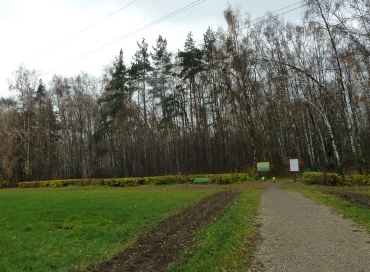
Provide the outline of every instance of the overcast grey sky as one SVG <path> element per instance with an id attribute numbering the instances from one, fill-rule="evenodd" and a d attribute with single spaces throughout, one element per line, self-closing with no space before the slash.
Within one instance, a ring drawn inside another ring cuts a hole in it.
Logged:
<path id="1" fill-rule="evenodd" d="M 35 69 L 41 71 L 43 80 L 47 83 L 53 74 L 68 76 L 73 76 L 82 71 L 99 77 L 102 72 L 102 68 L 110 63 L 122 47 L 125 57 L 125 62 L 130 64 L 131 58 L 137 48 L 137 42 L 145 38 L 150 47 L 154 44 L 160 34 L 167 39 L 169 50 L 174 51 L 182 48 L 187 35 L 191 30 L 195 40 L 201 40 L 203 35 L 209 26 L 215 30 L 220 27 L 225 27 L 223 12 L 229 4 L 234 7 L 239 7 L 243 13 L 249 13 L 253 19 L 264 15 L 268 11 L 273 12 L 289 6 L 285 11 L 296 8 L 302 5 L 302 1 L 295 0 L 175 0 L 40 0 L 0 0 L 0 96 L 10 96 L 7 79 L 13 79 L 12 74 L 22 62 L 29 69 Z M 166 20 L 136 33 L 129 34 L 193 3 L 193 7 Z M 303 10 L 299 9 L 283 15 L 286 20 L 299 21 Z"/>

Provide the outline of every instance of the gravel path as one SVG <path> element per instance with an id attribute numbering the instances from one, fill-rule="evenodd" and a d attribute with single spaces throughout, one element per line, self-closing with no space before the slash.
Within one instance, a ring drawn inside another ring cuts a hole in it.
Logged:
<path id="1" fill-rule="evenodd" d="M 352 222 L 333 212 L 327 207 L 320 205 L 298 193 L 280 189 L 278 184 L 269 184 L 264 191 L 262 196 L 260 221 L 261 225 L 260 231 L 262 242 L 257 246 L 256 261 L 253 271 L 296 271 L 321 271 L 347 271 L 370 271 L 370 236 L 366 231 L 354 226 Z"/>

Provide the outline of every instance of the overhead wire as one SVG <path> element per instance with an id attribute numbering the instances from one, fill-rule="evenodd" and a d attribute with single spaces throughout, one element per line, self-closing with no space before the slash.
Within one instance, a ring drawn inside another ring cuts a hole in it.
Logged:
<path id="1" fill-rule="evenodd" d="M 238 30 L 243 30 L 250 27 L 254 26 L 258 24 L 260 24 L 269 20 L 273 18 L 277 18 L 278 17 L 286 14 L 299 9 L 304 7 L 308 5 L 309 4 L 304 4 L 300 6 L 289 10 L 276 15 L 273 15 L 267 19 L 260 21 L 258 21 L 246 27 L 240 29 Z M 271 16 L 268 14 L 263 17 L 267 16 Z M 302 0 L 301 2 L 303 2 Z M 299 1 L 298 3 L 300 3 Z"/>
<path id="2" fill-rule="evenodd" d="M 183 12 L 196 6 L 206 1 L 207 0 L 197 0 L 173 12 L 168 14 L 163 17 L 148 24 L 114 40 L 85 54 L 78 57 L 68 62 L 58 66 L 42 74 L 42 76 L 50 73 L 77 61 L 86 57 L 92 54 L 121 40 L 129 37 L 135 34 L 153 26 L 162 22 Z M 301 8 L 308 4 L 304 4 L 300 6 L 278 14 L 273 16 L 272 17 L 273 18 L 283 15 Z M 278 10 L 271 13 L 270 14 L 285 10 L 289 8 L 299 4 L 306 1 L 303 0 L 282 8 Z M 270 17 L 266 20 L 256 22 L 248 27 L 253 26 L 271 19 Z M 257 18 L 251 22 L 258 20 L 270 15 L 268 14 L 265 15 Z M 106 18 L 118 12 L 118 10 L 110 15 L 104 18 Z M 131 5 L 138 0 L 135 0 L 128 5 Z M 247 27 L 239 29 L 239 31 L 246 29 Z M 88 27 L 89 28 L 96 24 L 100 22 L 100 21 Z M 74 34 L 77 35 L 83 31 L 79 31 L 81 32 Z M 123 6 L 120 10 L 124 8 Z"/>
<path id="3" fill-rule="evenodd" d="M 302 3 L 306 1 L 305 0 L 301 0 L 303 1 L 300 1 L 282 8 L 278 10 L 271 12 L 259 17 L 254 19 L 250 21 L 250 23 L 256 21 L 256 22 L 252 24 L 242 28 L 237 29 L 237 31 L 241 31 L 243 30 L 259 24 L 267 21 L 271 19 L 272 18 L 276 18 L 280 16 L 284 15 L 288 13 L 299 9 L 305 6 L 307 6 L 307 4 L 304 4 L 300 6 L 289 10 L 273 16 L 268 18 L 269 19 L 259 21 L 256 20 L 258 20 L 265 17 L 270 16 L 273 14 L 286 9 Z M 198 40 L 194 42 L 200 42 L 203 40 Z"/>
<path id="4" fill-rule="evenodd" d="M 96 0 L 94 1 L 93 1 L 76 12 L 75 15 L 78 14 L 84 10 L 88 8 L 100 0 Z"/>
<path id="5" fill-rule="evenodd" d="M 89 52 L 68 62 L 54 68 L 42 74 L 42 76 L 46 75 L 52 72 L 68 65 L 86 57 L 92 54 L 121 40 L 129 37 L 148 28 L 149 28 L 177 15 L 196 6 L 197 6 L 206 1 L 207 0 L 197 0 L 175 11 L 164 16 L 159 19 L 152 22 L 125 35 L 118 38 L 108 43 Z"/>
<path id="6" fill-rule="evenodd" d="M 275 15 L 271 15 L 277 12 L 281 11 L 294 6 L 302 3 L 307 1 L 304 0 L 302 1 L 296 2 L 296 3 L 280 9 L 276 11 L 269 13 L 263 16 L 257 18 L 250 21 L 250 23 L 265 17 L 270 16 L 270 17 L 264 20 L 261 20 L 249 25 L 245 26 L 246 27 L 236 29 L 236 31 L 241 32 L 241 31 L 254 26 L 268 21 L 272 19 L 286 14 L 304 7 L 310 5 L 307 3 L 303 4 L 299 6 L 281 13 Z M 314 30 L 310 32 L 303 31 L 305 32 L 301 34 L 304 36 L 309 36 L 315 33 L 316 31 Z M 303 24 L 306 22 L 302 21 Z"/>
<path id="7" fill-rule="evenodd" d="M 64 40 L 57 43 L 46 49 L 40 53 L 36 55 L 35 55 L 23 63 L 26 63 L 34 59 L 35 58 L 40 56 L 65 43 L 73 38 L 77 36 L 96 25 L 107 19 L 117 13 L 128 7 L 138 1 L 139 0 L 135 0 L 131 2 L 122 7 L 106 16 L 90 25 L 79 31 L 64 39 Z M 97 1 L 92 2 L 89 6 L 95 3 L 100 0 L 95 0 Z M 82 9 L 82 10 L 86 9 L 88 6 Z M 77 13 L 81 12 L 81 10 L 78 12 Z"/>
<path id="8" fill-rule="evenodd" d="M 261 19 L 270 15 L 271 14 L 272 14 L 282 11 L 286 9 L 302 3 L 306 1 L 304 0 L 297 2 L 288 6 L 282 8 L 278 10 L 271 12 L 259 17 L 252 20 L 251 21 L 251 22 L 260 20 Z M 301 7 L 303 6 L 298 7 L 297 9 Z M 295 10 L 294 8 L 293 10 Z M 289 10 L 288 12 L 290 12 Z"/>

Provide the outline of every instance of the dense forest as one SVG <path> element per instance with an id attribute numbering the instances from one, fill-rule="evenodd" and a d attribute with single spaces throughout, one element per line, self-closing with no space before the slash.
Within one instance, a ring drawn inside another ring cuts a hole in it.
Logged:
<path id="1" fill-rule="evenodd" d="M 205 30 L 203 41 L 194 41 L 191 31 L 184 39 L 184 47 L 176 52 L 168 52 L 166 37 L 159 36 L 155 45 L 149 45 L 144 38 L 137 45 L 137 50 L 131 60 L 124 60 L 122 51 L 112 53 L 112 64 L 104 68 L 104 74 L 98 79 L 84 72 L 70 78 L 54 75 L 50 82 L 43 82 L 38 71 L 20 66 L 8 82 L 15 98 L 0 98 L 0 179 L 15 181 L 40 180 L 60 178 L 145 176 L 182 173 L 210 173 L 242 171 L 255 166 L 258 161 L 270 161 L 276 171 L 283 170 L 290 158 L 299 158 L 302 165 L 341 172 L 354 171 L 358 172 L 369 171 L 370 147 L 370 2 L 366 0 L 305 0 L 305 16 L 299 24 L 286 23 L 278 16 L 271 14 L 257 23 L 240 11 L 229 7 L 223 12 L 228 29 Z"/>

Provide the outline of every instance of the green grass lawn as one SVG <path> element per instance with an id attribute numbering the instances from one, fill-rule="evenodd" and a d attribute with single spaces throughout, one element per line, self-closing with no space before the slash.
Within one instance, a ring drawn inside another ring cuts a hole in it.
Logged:
<path id="1" fill-rule="evenodd" d="M 262 190 L 258 188 L 248 189 L 243 191 L 239 199 L 230 206 L 230 211 L 215 224 L 209 228 L 201 231 L 198 235 L 196 240 L 199 248 L 195 255 L 186 265 L 180 266 L 172 265 L 169 271 L 186 271 L 190 272 L 199 271 L 238 271 L 243 272 L 248 270 L 251 266 L 255 248 L 254 246 L 257 240 L 257 231 L 255 225 L 255 218 L 259 212 L 259 207 Z"/>
<path id="2" fill-rule="evenodd" d="M 160 191 L 125 188 L 98 187 L 77 187 L 0 190 L 0 271 L 75 271 L 90 267 L 103 260 L 107 260 L 117 253 L 122 251 L 140 235 L 147 228 L 154 225 L 167 216 L 214 192 L 203 190 L 181 190 L 177 191 L 165 190 Z"/>

